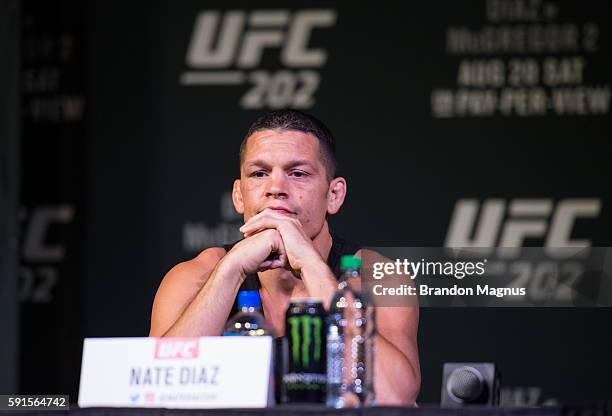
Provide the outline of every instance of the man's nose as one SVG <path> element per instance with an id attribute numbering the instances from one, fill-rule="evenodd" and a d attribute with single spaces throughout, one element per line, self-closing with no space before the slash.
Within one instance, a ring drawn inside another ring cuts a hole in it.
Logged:
<path id="1" fill-rule="evenodd" d="M 267 182 L 266 193 L 266 197 L 276 197 L 274 198 L 283 197 L 287 197 L 287 179 L 285 173 L 277 170 L 273 170 L 270 174 Z"/>

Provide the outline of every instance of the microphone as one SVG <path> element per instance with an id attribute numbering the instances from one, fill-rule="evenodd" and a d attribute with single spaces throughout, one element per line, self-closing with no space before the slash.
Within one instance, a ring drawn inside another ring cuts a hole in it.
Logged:
<path id="1" fill-rule="evenodd" d="M 499 406 L 499 373 L 493 363 L 444 363 L 443 375 L 441 405 L 443 407 L 460 407 L 470 405 Z"/>

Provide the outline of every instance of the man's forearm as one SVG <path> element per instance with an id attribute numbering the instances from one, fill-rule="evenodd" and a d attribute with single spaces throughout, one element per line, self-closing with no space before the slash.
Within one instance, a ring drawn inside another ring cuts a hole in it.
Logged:
<path id="1" fill-rule="evenodd" d="M 375 364 L 375 382 L 376 400 L 377 404 L 400 405 L 412 405 L 414 404 L 420 388 L 420 375 L 416 363 L 411 363 L 406 356 L 385 338 L 377 333 L 376 343 Z"/>
<path id="2" fill-rule="evenodd" d="M 407 357 L 383 336 L 378 334 L 376 340 L 375 375 L 375 387 L 378 404 L 401 405 L 413 405 L 420 389 L 420 375 L 417 363 L 411 363 Z M 302 269 L 302 278 L 310 296 L 322 299 L 327 310 L 337 288 L 337 280 L 327 265 L 323 263 L 310 265 Z"/>
<path id="3" fill-rule="evenodd" d="M 338 283 L 333 273 L 327 265 L 326 263 L 321 261 L 304 266 L 301 271 L 301 276 L 305 286 L 310 296 L 321 300 L 327 310 L 338 286 Z"/>
<path id="4" fill-rule="evenodd" d="M 186 337 L 217 336 L 222 334 L 236 295 L 242 281 L 237 270 L 233 270 L 221 261 L 214 270 L 206 283 L 176 321 L 162 336 L 167 337 Z"/>

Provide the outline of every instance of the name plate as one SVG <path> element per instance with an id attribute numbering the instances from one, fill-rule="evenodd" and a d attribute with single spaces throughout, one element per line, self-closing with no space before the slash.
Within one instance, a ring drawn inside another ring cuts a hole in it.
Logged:
<path id="1" fill-rule="evenodd" d="M 265 407 L 272 403 L 274 394 L 271 384 L 272 368 L 272 337 L 229 337 L 175 338 L 87 338 L 84 342 L 78 403 L 79 407 L 151 407 L 174 408 L 249 408 Z"/>

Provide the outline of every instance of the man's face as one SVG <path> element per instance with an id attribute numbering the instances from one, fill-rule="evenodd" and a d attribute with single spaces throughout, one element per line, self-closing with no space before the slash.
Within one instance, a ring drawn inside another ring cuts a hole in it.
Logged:
<path id="1" fill-rule="evenodd" d="M 307 235 L 312 239 L 319 233 L 325 221 L 325 217 L 328 210 L 328 193 L 330 186 L 322 159 L 317 138 L 311 134 L 295 131 L 263 130 L 253 134 L 248 139 L 242 162 L 240 179 L 234 185 L 234 204 L 239 213 L 244 214 L 245 222 L 266 208 L 275 210 L 285 215 L 299 219 Z"/>

